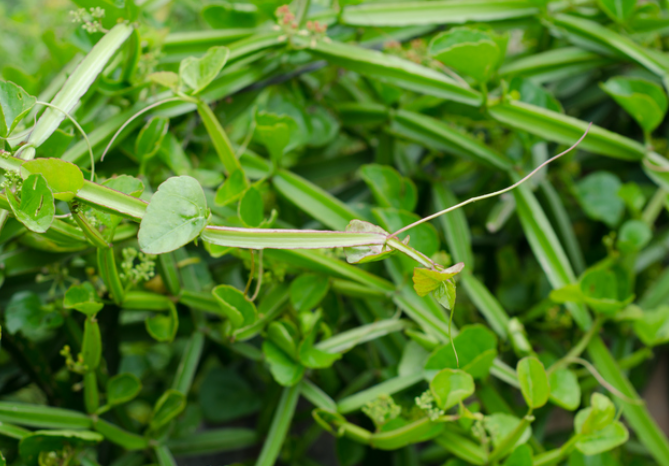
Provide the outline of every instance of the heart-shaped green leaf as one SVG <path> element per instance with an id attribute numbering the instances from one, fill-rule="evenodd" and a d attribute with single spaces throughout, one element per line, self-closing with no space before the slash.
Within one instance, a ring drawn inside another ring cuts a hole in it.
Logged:
<path id="1" fill-rule="evenodd" d="M 413 277 L 414 289 L 419 296 L 425 296 L 431 293 L 446 309 L 450 310 L 454 307 L 456 296 L 456 289 L 453 277 L 464 269 L 464 263 L 459 263 L 440 271 L 423 268 L 415 268 Z"/>
<path id="2" fill-rule="evenodd" d="M 574 422 L 575 430 L 577 434 L 590 434 L 606 428 L 614 421 L 616 413 L 616 408 L 612 401 L 607 397 L 599 393 L 594 393 L 591 397 L 591 406 L 580 410 L 575 417 Z"/>
<path id="3" fill-rule="evenodd" d="M 64 307 L 67 309 L 74 309 L 87 315 L 91 316 L 96 314 L 104 306 L 92 284 L 87 281 L 79 285 L 72 285 L 66 292 L 64 300 Z"/>
<path id="4" fill-rule="evenodd" d="M 301 139 L 298 137 L 299 127 L 295 120 L 290 115 L 279 115 L 262 111 L 257 113 L 255 117 L 256 125 L 255 133 L 256 139 L 266 147 L 271 156 L 271 159 L 277 167 L 281 166 L 283 154 L 297 145 Z"/>
<path id="5" fill-rule="evenodd" d="M 151 317 L 146 319 L 145 323 L 147 331 L 156 341 L 163 342 L 169 342 L 173 341 L 178 330 L 179 320 L 175 305 L 171 305 L 169 308 L 167 313 L 158 313 Z"/>
<path id="6" fill-rule="evenodd" d="M 461 370 L 455 369 L 444 369 L 436 374 L 430 383 L 430 389 L 437 405 L 441 409 L 446 410 L 454 406 L 474 393 L 474 380 L 471 375 Z"/>
<path id="7" fill-rule="evenodd" d="M 193 94 L 197 94 L 203 91 L 216 77 L 227 61 L 229 54 L 229 49 L 221 46 L 216 46 L 210 48 L 202 58 L 189 57 L 183 60 L 180 65 L 179 74 L 180 80 L 191 89 Z"/>
<path id="8" fill-rule="evenodd" d="M 290 288 L 290 301 L 296 311 L 300 312 L 313 310 L 320 303 L 327 293 L 329 288 L 329 281 L 326 276 L 313 274 L 302 274 L 292 282 Z"/>
<path id="9" fill-rule="evenodd" d="M 84 180 L 82 172 L 76 165 L 59 159 L 51 158 L 41 158 L 28 161 L 22 164 L 21 169 L 21 175 L 24 181 L 32 174 L 41 174 L 45 179 L 55 198 L 67 202 L 71 201 L 83 186 Z"/>
<path id="10" fill-rule="evenodd" d="M 360 170 L 360 174 L 372 192 L 377 203 L 382 207 L 392 207 L 403 210 L 411 211 L 415 208 L 417 200 L 417 195 L 415 186 L 412 180 L 402 176 L 393 167 L 374 164 L 375 165 L 365 165 Z"/>
<path id="11" fill-rule="evenodd" d="M 626 427 L 620 421 L 614 421 L 606 427 L 598 431 L 580 436 L 576 444 L 576 448 L 585 455 L 596 455 L 608 451 L 621 445 L 627 441 L 629 437 L 629 433 Z"/>
<path id="12" fill-rule="evenodd" d="M 240 198 L 245 192 L 248 182 L 242 170 L 236 170 L 230 174 L 230 175 L 218 189 L 215 196 L 215 205 L 223 206 Z"/>
<path id="13" fill-rule="evenodd" d="M 665 91 L 658 85 L 649 81 L 638 78 L 616 77 L 610 79 L 602 85 L 602 89 L 608 94 L 635 119 L 645 132 L 652 132 L 663 120 L 669 104 Z M 615 3 L 623 2 L 626 0 L 616 0 Z"/>
<path id="14" fill-rule="evenodd" d="M 139 245 L 143 252 L 151 254 L 160 254 L 172 251 L 184 245 L 197 238 L 206 225 L 209 215 L 209 211 L 204 193 L 200 185 L 194 178 L 187 176 L 171 177 L 160 185 L 157 192 L 153 195 L 145 214 L 141 221 L 138 237 Z"/>
<path id="15" fill-rule="evenodd" d="M 485 82 L 499 64 L 502 53 L 499 46 L 492 36 L 484 31 L 461 27 L 457 27 L 435 36 L 430 43 L 429 52 L 433 57 L 448 66 L 471 77 L 480 82 Z"/>
<path id="16" fill-rule="evenodd" d="M 53 221 L 55 212 L 54 196 L 45 179 L 41 174 L 34 174 L 29 176 L 23 181 L 20 192 L 20 201 L 14 193 L 7 189 L 7 199 L 15 216 L 25 227 L 34 232 L 39 233 L 44 233 L 49 229 Z"/>
<path id="17" fill-rule="evenodd" d="M 661 306 L 653 311 L 644 311 L 642 317 L 634 322 L 634 330 L 644 344 L 648 346 L 655 346 L 669 342 L 669 306 Z"/>
<path id="18" fill-rule="evenodd" d="M 108 405 L 113 406 L 119 405 L 130 401 L 136 397 L 142 389 L 142 385 L 139 379 L 135 375 L 128 373 L 123 373 L 110 378 L 106 386 L 107 401 Z"/>
<path id="19" fill-rule="evenodd" d="M 239 290 L 229 285 L 219 285 L 212 290 L 212 293 L 219 303 L 221 308 L 229 319 L 234 328 L 250 325 L 255 321 L 257 313 L 256 307 L 251 301 L 247 300 L 244 294 Z"/>
<path id="20" fill-rule="evenodd" d="M 268 363 L 273 377 L 278 384 L 285 386 L 293 386 L 301 380 L 305 370 L 303 366 L 294 360 L 270 340 L 265 340 L 262 345 L 263 352 Z"/>
<path id="21" fill-rule="evenodd" d="M 457 359 L 450 343 L 441 346 L 432 352 L 424 366 L 426 377 L 431 378 L 440 370 L 445 368 L 460 369 L 468 373 L 476 379 L 482 379 L 487 376 L 497 354 L 497 337 L 492 331 L 482 325 L 477 324 L 463 327 L 458 335 L 454 338 L 453 343 L 457 351 Z"/>

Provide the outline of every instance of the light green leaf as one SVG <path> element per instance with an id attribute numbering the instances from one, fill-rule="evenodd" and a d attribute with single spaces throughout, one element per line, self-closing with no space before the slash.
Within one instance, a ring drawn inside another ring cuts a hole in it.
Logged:
<path id="1" fill-rule="evenodd" d="M 163 394 L 156 403 L 154 407 L 152 417 L 150 423 L 150 427 L 152 430 L 156 430 L 165 425 L 181 413 L 186 406 L 186 400 L 185 395 L 178 391 L 169 389 Z"/>
<path id="2" fill-rule="evenodd" d="M 103 308 L 104 304 L 100 300 L 99 296 L 93 286 L 89 281 L 86 281 L 80 285 L 72 285 L 66 292 L 64 300 L 64 307 L 67 309 L 74 309 L 90 316 L 94 315 Z"/>
<path id="3" fill-rule="evenodd" d="M 304 367 L 291 358 L 271 341 L 265 340 L 262 346 L 263 352 L 270 367 L 270 370 L 276 382 L 284 386 L 292 386 L 296 384 L 301 380 L 304 373 Z"/>
<path id="4" fill-rule="evenodd" d="M 310 311 L 316 308 L 328 292 L 329 286 L 329 281 L 328 276 L 311 274 L 302 274 L 290 284 L 290 299 L 291 303 L 297 312 Z"/>
<path id="5" fill-rule="evenodd" d="M 411 211 L 415 208 L 417 200 L 417 195 L 415 186 L 412 180 L 402 176 L 393 167 L 374 164 L 372 165 L 364 165 L 360 170 L 360 174 L 372 192 L 378 204 L 382 207 L 392 207 L 403 210 Z"/>
<path id="6" fill-rule="evenodd" d="M 576 376 L 574 372 L 565 368 L 553 371 L 549 376 L 550 394 L 550 401 L 559 406 L 567 410 L 572 411 L 576 409 L 580 404 L 581 398 L 581 389 Z"/>
<path id="7" fill-rule="evenodd" d="M 511 92 L 518 92 L 521 101 L 535 106 L 544 108 L 556 112 L 562 112 L 562 107 L 558 100 L 549 92 L 543 87 L 532 80 L 520 77 L 514 77 L 509 84 L 508 90 Z"/>
<path id="8" fill-rule="evenodd" d="M 449 409 L 473 394 L 475 389 L 474 380 L 471 375 L 461 370 L 453 369 L 444 369 L 436 374 L 430 383 L 430 389 L 438 407 L 444 410 Z"/>
<path id="9" fill-rule="evenodd" d="M 314 347 L 313 344 L 313 340 L 315 337 L 315 329 L 312 334 L 311 338 L 306 338 L 299 346 L 298 351 L 299 361 L 306 367 L 316 369 L 321 369 L 330 367 L 334 362 L 342 357 L 342 355 L 337 353 L 329 353 Z"/>
<path id="10" fill-rule="evenodd" d="M 244 194 L 248 182 L 242 170 L 235 170 L 230 175 L 218 189 L 215 196 L 215 205 L 223 206 L 240 198 Z"/>
<path id="11" fill-rule="evenodd" d="M 604 221 L 609 227 L 615 227 L 620 220 L 624 210 L 624 202 L 617 196 L 621 183 L 617 176 L 605 171 L 599 171 L 589 175 L 578 182 L 576 188 L 576 192 L 579 202 L 586 213 L 591 219 Z"/>
<path id="12" fill-rule="evenodd" d="M 636 120 L 645 132 L 651 132 L 661 123 L 667 111 L 669 103 L 665 91 L 658 85 L 652 82 L 638 78 L 616 77 L 610 79 L 602 85 L 602 89 L 608 94 Z M 615 3 L 624 2 L 627 0 L 615 0 Z M 614 0 L 606 0 L 612 3 Z"/>
<path id="13" fill-rule="evenodd" d="M 20 192 L 20 201 L 14 193 L 10 190 L 6 190 L 7 199 L 15 216 L 25 227 L 34 232 L 39 233 L 44 233 L 49 229 L 53 222 L 55 211 L 54 196 L 45 179 L 41 174 L 32 174 L 23 181 Z"/>
<path id="14" fill-rule="evenodd" d="M 487 32 L 466 28 L 453 28 L 434 37 L 430 43 L 429 51 L 432 56 L 446 65 L 471 77 L 480 82 L 485 82 L 499 64 L 501 53 L 500 48 L 494 39 Z"/>
<path id="15" fill-rule="evenodd" d="M 250 187 L 244 194 L 241 199 L 239 204 L 238 211 L 240 218 L 245 225 L 249 227 L 259 227 L 264 218 L 264 205 L 262 197 L 259 191 L 254 187 Z"/>
<path id="16" fill-rule="evenodd" d="M 601 269 L 588 269 L 580 279 L 580 289 L 585 303 L 595 311 L 605 314 L 610 315 L 621 310 L 633 301 L 634 295 L 630 294 L 629 283 L 625 283 L 624 271 L 618 270 L 619 273 L 615 273 L 615 269 L 611 270 Z"/>
<path id="17" fill-rule="evenodd" d="M 288 115 L 279 115 L 263 111 L 257 113 L 255 117 L 256 124 L 255 133 L 256 137 L 267 149 L 271 156 L 271 160 L 277 167 L 281 166 L 283 154 L 289 150 L 295 147 L 299 140 L 298 134 L 300 130 L 294 118 Z"/>
<path id="18" fill-rule="evenodd" d="M 64 201 L 71 201 L 78 192 L 84 186 L 84 180 L 82 172 L 76 165 L 59 159 L 49 158 L 41 158 L 26 162 L 21 165 L 21 175 L 24 181 L 32 174 L 41 174 L 45 179 L 55 198 Z"/>
<path id="19" fill-rule="evenodd" d="M 598 431 L 581 436 L 576 444 L 576 448 L 585 455 L 594 455 L 608 451 L 625 443 L 629 437 L 629 433 L 626 427 L 620 421 L 613 421 L 610 425 Z"/>
<path id="20" fill-rule="evenodd" d="M 169 178 L 159 186 L 158 190 L 153 196 L 141 221 L 138 237 L 139 245 L 143 252 L 151 254 L 160 254 L 172 251 L 184 245 L 197 238 L 206 225 L 209 216 L 209 212 L 203 190 L 194 178 L 186 176 Z"/>
<path id="21" fill-rule="evenodd" d="M 591 397 L 591 406 L 580 410 L 575 417 L 574 422 L 575 430 L 577 434 L 588 434 L 596 432 L 605 428 L 613 422 L 616 414 L 616 408 L 612 401 L 607 397 L 599 393 L 593 393 Z"/>
<path id="22" fill-rule="evenodd" d="M 547 403 L 550 392 L 548 378 L 543 365 L 536 357 L 527 357 L 520 360 L 517 366 L 517 370 L 518 378 L 522 394 L 529 407 L 534 409 L 539 408 Z"/>
<path id="23" fill-rule="evenodd" d="M 497 354 L 497 337 L 492 331 L 480 324 L 464 326 L 453 342 L 457 352 L 457 359 L 450 343 L 441 346 L 432 352 L 424 367 L 427 379 L 431 377 L 438 371 L 445 368 L 462 369 L 476 379 L 482 379 L 487 376 Z"/>
<path id="24" fill-rule="evenodd" d="M 533 462 L 532 455 L 532 450 L 526 443 L 517 447 L 502 464 L 502 466 L 532 466 Z"/>
<path id="25" fill-rule="evenodd" d="M 36 98 L 30 95 L 22 88 L 11 82 L 0 81 L 0 137 L 5 138 L 9 136 L 20 121 L 32 109 L 36 102 Z"/>
<path id="26" fill-rule="evenodd" d="M 639 220 L 627 220 L 621 227 L 617 239 L 617 247 L 623 252 L 636 252 L 640 251 L 651 241 L 653 234 L 650 228 L 646 222 Z"/>
<path id="27" fill-rule="evenodd" d="M 156 154 L 160 148 L 163 140 L 169 128 L 169 120 L 166 118 L 155 117 L 147 122 L 138 135 L 135 145 L 135 155 L 140 161 L 144 161 L 150 158 Z"/>
<path id="28" fill-rule="evenodd" d="M 212 293 L 217 300 L 222 310 L 226 314 L 234 328 L 251 325 L 255 321 L 257 313 L 255 305 L 245 297 L 244 293 L 229 285 L 219 285 L 212 290 Z"/>
<path id="29" fill-rule="evenodd" d="M 669 306 L 661 306 L 653 311 L 644 311 L 642 318 L 634 322 L 634 330 L 644 344 L 648 346 L 655 346 L 669 342 Z"/>
<path id="30" fill-rule="evenodd" d="M 277 346 L 285 353 L 295 360 L 298 360 L 297 345 L 298 331 L 292 322 L 282 320 L 273 322 L 267 327 L 267 338 Z"/>
<path id="31" fill-rule="evenodd" d="M 583 302 L 584 298 L 580 288 L 580 284 L 574 283 L 576 284 L 570 284 L 560 288 L 551 291 L 549 295 L 550 298 L 553 302 L 563 304 L 561 303 L 572 302 L 579 303 Z"/>
<path id="32" fill-rule="evenodd" d="M 135 375 L 128 373 L 123 373 L 110 378 L 106 386 L 107 401 L 108 405 L 113 406 L 119 405 L 127 402 L 133 399 L 138 395 L 142 388 L 142 385 L 140 381 Z"/>
<path id="33" fill-rule="evenodd" d="M 192 94 L 197 94 L 204 90 L 216 77 L 227 61 L 230 52 L 227 47 L 216 46 L 209 49 L 205 55 L 200 58 L 188 57 L 181 62 L 179 70 L 179 76 L 182 82 L 192 89 Z"/>
<path id="34" fill-rule="evenodd" d="M 413 276 L 414 288 L 418 296 L 424 296 L 436 290 L 440 287 L 441 283 L 449 280 L 464 269 L 464 263 L 459 263 L 441 271 L 415 267 Z"/>

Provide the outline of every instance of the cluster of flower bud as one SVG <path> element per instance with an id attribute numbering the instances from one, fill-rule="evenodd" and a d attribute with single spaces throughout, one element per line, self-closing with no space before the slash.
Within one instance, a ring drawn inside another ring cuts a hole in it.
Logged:
<path id="1" fill-rule="evenodd" d="M 95 7 L 88 10 L 82 8 L 70 11 L 70 15 L 73 23 L 83 23 L 81 27 L 89 33 L 102 32 L 106 32 L 99 20 L 105 16 L 105 10 L 100 7 Z"/>

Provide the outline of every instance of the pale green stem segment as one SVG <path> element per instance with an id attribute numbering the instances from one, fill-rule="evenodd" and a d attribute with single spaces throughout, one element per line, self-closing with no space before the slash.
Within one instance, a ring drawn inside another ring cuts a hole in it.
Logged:
<path id="1" fill-rule="evenodd" d="M 579 436 L 574 436 L 559 448 L 542 453 L 533 458 L 532 466 L 549 466 L 557 464 L 566 459 L 574 448 L 579 439 Z"/>
<path id="2" fill-rule="evenodd" d="M 201 238 L 205 241 L 222 246 L 252 249 L 312 249 L 382 245 L 386 242 L 386 235 L 374 233 L 363 233 L 317 230 L 263 229 L 255 229 L 209 226 L 201 233 Z"/>
<path id="3" fill-rule="evenodd" d="M 73 212 L 73 217 L 75 221 L 89 241 L 97 248 L 105 249 L 111 247 L 105 240 L 101 233 L 90 224 L 85 217 L 81 211 L 77 207 L 73 206 L 70 208 Z"/>
<path id="4" fill-rule="evenodd" d="M 60 109 L 65 113 L 70 113 L 104 68 L 113 55 L 131 34 L 133 27 L 127 24 L 117 24 L 98 42 L 78 66 L 52 101 L 51 105 Z M 56 130 L 64 118 L 62 113 L 49 109 L 41 117 L 27 142 L 31 146 L 38 147 Z"/>
<path id="5" fill-rule="evenodd" d="M 187 343 L 173 382 L 172 388 L 186 395 L 190 390 L 201 356 L 204 345 L 204 334 L 199 331 L 195 331 L 192 335 Z"/>
<path id="6" fill-rule="evenodd" d="M 495 192 L 471 198 L 458 204 L 421 219 L 393 233 L 391 236 L 395 237 L 399 234 L 404 232 L 414 227 L 460 208 L 471 203 L 500 195 L 512 190 L 522 184 L 547 165 L 576 148 L 587 135 L 592 123 L 589 123 L 585 132 L 571 147 L 547 160 L 538 166 L 527 175 L 515 183 L 508 187 Z"/>
<path id="7" fill-rule="evenodd" d="M 299 383 L 291 387 L 286 387 L 283 392 L 279 401 L 269 432 L 255 466 L 270 466 L 274 465 L 278 456 L 294 414 L 301 389 L 301 384 Z"/>
<path id="8" fill-rule="evenodd" d="M 201 101 L 197 101 L 197 110 L 209 134 L 215 149 L 228 175 L 241 168 L 241 164 L 237 158 L 230 142 L 223 128 L 209 105 Z"/>

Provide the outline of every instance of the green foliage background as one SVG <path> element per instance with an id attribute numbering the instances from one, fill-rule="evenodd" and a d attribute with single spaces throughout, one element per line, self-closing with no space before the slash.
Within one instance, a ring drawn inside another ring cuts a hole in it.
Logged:
<path id="1" fill-rule="evenodd" d="M 193 464 L 317 465 L 669 465 L 669 442 L 638 393 L 645 390 L 669 338 L 667 100 L 669 5 L 664 1 L 606 0 L 492 0 L 399 2 L 307 0 L 203 3 L 192 0 L 0 0 L 0 174 L 0 312 L 3 320 L 0 362 L 0 462 L 17 466 Z M 507 188 L 588 133 L 579 145 L 513 190 L 482 199 L 423 223 L 420 219 L 472 198 Z"/>

